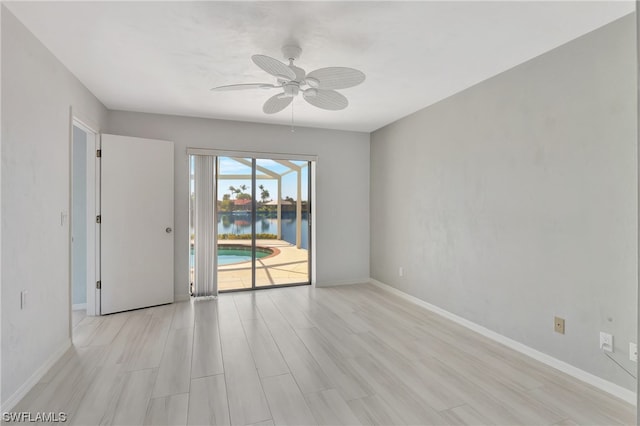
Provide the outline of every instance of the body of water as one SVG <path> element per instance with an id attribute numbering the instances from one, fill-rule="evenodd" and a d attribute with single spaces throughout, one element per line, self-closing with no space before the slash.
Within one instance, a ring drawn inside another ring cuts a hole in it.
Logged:
<path id="1" fill-rule="evenodd" d="M 252 230 L 250 213 L 240 214 L 236 213 L 232 214 L 226 213 L 219 213 L 218 226 L 218 235 L 223 234 L 251 234 Z M 292 244 L 296 244 L 296 227 L 297 219 L 294 212 L 283 212 L 282 219 L 282 239 Z M 259 215 L 256 219 L 256 234 L 277 234 L 277 219 Z M 301 248 L 308 249 L 309 234 L 308 217 L 304 211 L 302 217 L 302 235 Z"/>

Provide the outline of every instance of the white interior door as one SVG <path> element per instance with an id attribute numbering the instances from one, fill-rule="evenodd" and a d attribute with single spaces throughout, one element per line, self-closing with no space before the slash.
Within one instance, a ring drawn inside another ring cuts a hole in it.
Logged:
<path id="1" fill-rule="evenodd" d="M 174 294 L 173 275 L 174 163 L 174 146 L 172 142 L 102 134 L 101 182 L 101 315 L 173 302 Z"/>

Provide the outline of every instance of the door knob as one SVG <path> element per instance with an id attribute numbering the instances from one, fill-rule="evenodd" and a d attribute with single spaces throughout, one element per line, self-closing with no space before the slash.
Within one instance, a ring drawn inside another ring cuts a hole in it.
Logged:
<path id="1" fill-rule="evenodd" d="M 165 232 L 169 234 L 170 233 L 172 232 L 172 228 L 171 227 L 167 227 L 165 230 Z"/>

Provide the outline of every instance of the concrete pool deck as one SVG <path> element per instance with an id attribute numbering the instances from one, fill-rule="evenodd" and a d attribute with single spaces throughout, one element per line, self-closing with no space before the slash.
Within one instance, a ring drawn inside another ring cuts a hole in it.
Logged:
<path id="1" fill-rule="evenodd" d="M 260 247 L 277 248 L 280 253 L 256 260 L 256 287 L 309 282 L 309 275 L 308 250 L 300 249 L 286 241 L 269 239 L 256 239 L 256 245 Z M 218 270 L 218 290 L 226 290 L 246 288 L 251 288 L 252 275 L 251 270 L 251 261 L 220 266 Z M 251 240 L 218 240 L 218 246 L 231 245 L 240 245 L 251 246 Z"/>

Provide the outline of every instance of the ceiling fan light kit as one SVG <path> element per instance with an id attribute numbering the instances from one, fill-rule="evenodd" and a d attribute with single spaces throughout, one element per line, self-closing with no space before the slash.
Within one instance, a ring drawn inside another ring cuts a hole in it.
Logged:
<path id="1" fill-rule="evenodd" d="M 248 83 L 220 86 L 210 89 L 214 91 L 227 91 L 251 89 L 282 89 L 282 92 L 270 97 L 263 106 L 263 112 L 267 114 L 273 114 L 284 110 L 301 92 L 303 98 L 310 104 L 322 109 L 335 111 L 345 109 L 348 105 L 347 98 L 335 90 L 353 87 L 362 83 L 366 79 L 365 74 L 356 69 L 344 67 L 330 67 L 318 69 L 307 74 L 304 69 L 294 65 L 294 61 L 300 57 L 302 50 L 299 46 L 291 45 L 286 45 L 282 47 L 283 56 L 289 61 L 288 65 L 269 56 L 256 54 L 252 56 L 252 61 L 260 68 L 277 79 L 277 85 L 266 83 Z"/>

